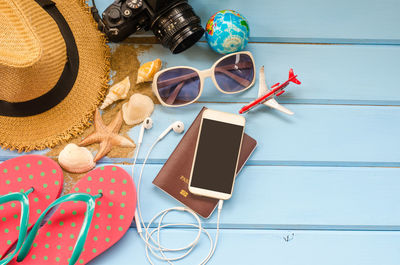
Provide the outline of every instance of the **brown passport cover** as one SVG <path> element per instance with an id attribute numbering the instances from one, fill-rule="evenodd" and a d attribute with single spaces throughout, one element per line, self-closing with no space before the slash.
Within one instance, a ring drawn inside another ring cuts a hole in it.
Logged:
<path id="1" fill-rule="evenodd" d="M 200 124 L 202 113 L 207 108 L 203 107 L 203 108 L 191 125 L 156 177 L 153 181 L 153 184 L 203 217 L 208 218 L 216 207 L 219 200 L 196 195 L 189 193 L 188 186 L 190 175 Z M 253 138 L 244 133 L 242 143 L 239 159 L 237 173 L 238 174 L 256 147 L 257 143 Z"/>

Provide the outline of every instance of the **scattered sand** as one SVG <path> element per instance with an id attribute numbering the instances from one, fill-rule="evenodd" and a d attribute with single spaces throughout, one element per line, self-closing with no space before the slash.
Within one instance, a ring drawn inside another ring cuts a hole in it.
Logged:
<path id="1" fill-rule="evenodd" d="M 151 90 L 151 83 L 143 83 L 136 86 L 137 71 L 140 65 L 138 58 L 138 55 L 148 50 L 151 46 L 137 45 L 121 44 L 112 49 L 111 54 L 111 69 L 115 74 L 112 78 L 114 84 L 122 80 L 129 74 L 131 86 L 131 88 L 126 99 L 117 102 L 109 106 L 103 111 L 102 118 L 105 124 L 109 124 L 114 118 L 118 111 L 122 108 L 122 104 L 128 101 L 130 97 L 133 93 L 140 93 L 151 97 L 154 103 L 159 103 L 157 99 L 153 94 Z M 59 154 L 68 143 L 75 143 L 77 144 L 84 138 L 94 131 L 93 125 L 85 130 L 82 135 L 58 146 L 50 150 L 46 155 L 56 160 Z M 135 148 L 119 147 L 115 147 L 106 155 L 111 158 L 123 158 L 132 157 Z M 63 170 L 64 174 L 64 193 L 68 193 L 70 190 L 80 178 L 87 173 L 77 174 L 70 173 Z M 127 132 L 134 126 L 128 126 L 124 122 L 119 133 L 128 138 Z M 100 144 L 93 144 L 86 147 L 91 151 L 97 152 Z"/>

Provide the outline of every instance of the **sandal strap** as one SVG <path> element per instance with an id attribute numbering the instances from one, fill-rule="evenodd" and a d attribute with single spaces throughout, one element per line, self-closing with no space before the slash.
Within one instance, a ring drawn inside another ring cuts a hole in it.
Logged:
<path id="1" fill-rule="evenodd" d="M 27 196 L 33 191 L 33 187 L 24 193 L 20 192 L 8 193 L 10 194 L 0 196 L 0 204 L 4 204 L 12 201 L 16 201 L 20 202 L 21 206 L 21 210 L 20 227 L 18 241 L 15 250 L 5 257 L 4 259 L 0 260 L 0 265 L 5 265 L 9 263 L 13 259 L 17 252 L 21 249 L 22 245 L 27 233 L 29 218 L 29 201 Z"/>
<path id="2" fill-rule="evenodd" d="M 17 260 L 19 262 L 23 260 L 27 255 L 32 246 L 34 240 L 37 234 L 41 224 L 47 213 L 54 207 L 65 202 L 76 201 L 80 201 L 85 202 L 87 206 L 85 215 L 83 223 L 71 257 L 69 261 L 69 265 L 74 265 L 78 260 L 82 252 L 88 233 L 93 218 L 95 207 L 95 199 L 100 198 L 103 194 L 99 194 L 94 196 L 84 193 L 73 193 L 62 196 L 48 206 L 41 215 L 35 224 L 25 241 L 18 255 Z"/>

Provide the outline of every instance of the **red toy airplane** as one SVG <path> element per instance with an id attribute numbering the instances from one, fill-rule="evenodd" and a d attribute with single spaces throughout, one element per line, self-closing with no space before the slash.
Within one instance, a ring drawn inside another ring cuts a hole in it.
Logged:
<path id="1" fill-rule="evenodd" d="M 264 104 L 270 107 L 278 110 L 290 115 L 293 115 L 293 112 L 280 105 L 274 98 L 274 96 L 280 96 L 285 92 L 284 88 L 289 85 L 290 81 L 296 84 L 301 84 L 301 82 L 297 79 L 297 75 L 294 75 L 293 69 L 289 69 L 289 79 L 282 84 L 278 83 L 274 84 L 271 88 L 273 90 L 268 90 L 265 80 L 264 67 L 262 66 L 260 70 L 260 74 L 259 83 L 260 81 L 259 90 L 259 98 L 253 101 L 239 110 L 239 113 L 242 114 L 250 110 L 260 104 Z"/>

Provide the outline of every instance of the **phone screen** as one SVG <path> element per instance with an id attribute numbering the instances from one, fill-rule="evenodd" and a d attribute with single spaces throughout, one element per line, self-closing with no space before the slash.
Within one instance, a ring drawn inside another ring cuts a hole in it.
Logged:
<path id="1" fill-rule="evenodd" d="M 244 127 L 238 125 L 207 119 L 203 119 L 202 125 L 199 138 L 196 157 L 194 163 L 191 182 L 191 186 L 195 187 L 229 194 L 231 193 L 234 180 L 236 173 L 237 159 L 238 159 L 243 131 Z"/>

